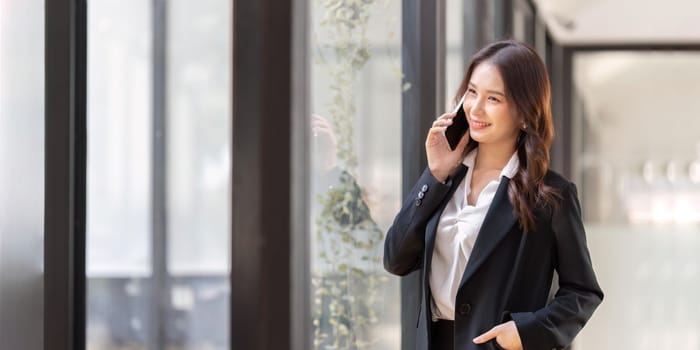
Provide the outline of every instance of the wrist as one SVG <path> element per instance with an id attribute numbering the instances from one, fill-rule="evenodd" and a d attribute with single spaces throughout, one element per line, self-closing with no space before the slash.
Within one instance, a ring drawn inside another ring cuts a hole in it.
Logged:
<path id="1" fill-rule="evenodd" d="M 449 174 L 441 171 L 435 171 L 431 169 L 430 171 L 434 178 L 439 182 L 445 184 L 447 181 L 449 177 Z"/>

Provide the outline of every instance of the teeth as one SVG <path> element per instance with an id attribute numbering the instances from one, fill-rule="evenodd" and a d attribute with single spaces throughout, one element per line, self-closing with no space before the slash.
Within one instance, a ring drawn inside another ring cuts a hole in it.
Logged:
<path id="1" fill-rule="evenodd" d="M 485 123 L 473 121 L 471 122 L 476 126 L 483 127 L 491 125 L 490 123 Z"/>

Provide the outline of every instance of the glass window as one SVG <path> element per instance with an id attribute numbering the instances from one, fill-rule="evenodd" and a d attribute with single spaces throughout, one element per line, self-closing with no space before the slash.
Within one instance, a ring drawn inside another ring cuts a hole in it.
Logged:
<path id="1" fill-rule="evenodd" d="M 700 349 L 700 317 L 697 312 L 700 308 L 700 258 L 697 253 L 700 240 L 698 229 L 700 222 L 700 116 L 700 54 L 695 52 L 648 52 L 624 52 L 580 53 L 574 56 L 573 76 L 575 85 L 573 129 L 573 173 L 579 189 L 593 263 L 606 298 L 576 341 L 576 349 Z"/>
<path id="2" fill-rule="evenodd" d="M 169 276 L 171 307 L 167 322 L 173 343 L 187 349 L 229 349 L 230 244 L 231 142 L 231 24 L 232 6 L 229 0 L 168 1 L 167 17 L 166 126 L 166 162 L 167 271 Z"/>
<path id="3" fill-rule="evenodd" d="M 88 134 L 88 162 L 87 221 L 88 243 L 87 271 L 89 276 L 103 276 L 114 275 L 143 277 L 150 274 L 151 177 L 152 91 L 151 78 L 152 71 L 151 50 L 151 17 L 150 6 L 142 1 L 132 0 L 120 1 L 94 0 L 88 8 L 88 96 L 87 100 Z"/>
<path id="4" fill-rule="evenodd" d="M 231 118 L 230 103 L 231 60 L 229 47 L 231 40 L 231 5 L 229 0 L 203 0 L 196 3 L 184 0 L 169 1 L 168 34 L 167 106 L 168 224 L 169 241 L 168 268 L 172 275 L 214 275 L 224 278 L 221 282 L 228 288 L 227 276 L 230 269 L 229 263 L 230 199 L 231 158 L 230 151 Z"/>
<path id="5" fill-rule="evenodd" d="M 195 3 L 174 0 L 166 2 L 163 15 L 154 16 L 153 1 L 91 0 L 88 7 L 88 92 L 87 315 L 87 344 L 90 349 L 229 349 L 230 194 L 230 63 L 231 3 L 225 0 L 208 0 Z M 154 67 L 166 71 L 163 81 L 154 81 Z M 165 42 L 154 43 L 154 30 L 165 32 Z M 165 96 L 164 104 L 155 99 L 157 95 Z M 154 125 L 164 125 L 163 129 L 154 130 Z M 165 52 L 155 52 L 164 45 Z"/>
<path id="6" fill-rule="evenodd" d="M 116 345 L 132 349 L 148 349 L 152 322 L 149 279 L 152 275 L 151 253 L 152 161 L 152 78 L 152 27 L 150 2 L 135 0 L 93 0 L 88 5 L 87 123 L 88 127 L 86 235 L 87 233 L 87 348 L 92 349 L 110 349 Z"/>
<path id="7" fill-rule="evenodd" d="M 529 1 L 525 0 L 516 0 L 513 4 L 513 21 L 512 25 L 513 31 L 513 38 L 520 41 L 527 43 L 533 46 L 535 45 L 535 18 L 532 7 Z"/>
<path id="8" fill-rule="evenodd" d="M 465 50 L 464 25 L 464 10 L 465 0 L 446 0 L 445 34 L 446 50 L 445 60 L 446 74 L 445 81 L 446 85 L 445 90 L 445 111 L 452 111 L 453 102 L 455 95 L 466 72 L 466 67 L 464 54 Z"/>
<path id="9" fill-rule="evenodd" d="M 345 2 L 314 1 L 310 7 L 312 20 L 311 73 L 312 138 L 311 143 L 313 174 L 311 181 L 311 262 L 314 340 L 314 349 L 398 349 L 400 345 L 400 311 L 399 280 L 384 271 L 382 262 L 384 234 L 401 206 L 401 100 L 402 88 L 401 55 L 401 1 L 367 1 Z"/>
<path id="10" fill-rule="evenodd" d="M 45 2 L 40 0 L 14 1 L 0 0 L 0 349 L 40 350 L 44 348 L 44 338 L 41 334 L 44 321 L 43 303 L 44 297 L 44 241 L 45 125 L 45 59 Z"/>

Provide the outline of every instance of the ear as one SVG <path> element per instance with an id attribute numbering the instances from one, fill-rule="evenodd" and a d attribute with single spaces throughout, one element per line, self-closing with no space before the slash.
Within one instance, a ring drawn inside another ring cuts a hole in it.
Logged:
<path id="1" fill-rule="evenodd" d="M 519 116 L 517 120 L 518 120 L 518 123 L 519 129 L 524 130 L 526 130 L 528 127 L 527 121 L 525 117 Z"/>

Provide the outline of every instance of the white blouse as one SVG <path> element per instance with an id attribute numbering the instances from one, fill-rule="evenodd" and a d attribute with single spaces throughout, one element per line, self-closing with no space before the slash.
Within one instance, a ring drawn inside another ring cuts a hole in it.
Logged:
<path id="1" fill-rule="evenodd" d="M 432 297 L 432 319 L 454 320 L 456 294 L 471 253 L 488 210 L 503 176 L 511 178 L 516 174 L 519 166 L 517 152 L 513 154 L 508 162 L 502 170 L 497 180 L 493 180 L 485 186 L 479 195 L 474 206 L 467 204 L 467 197 L 471 190 L 471 180 L 478 147 L 467 155 L 462 163 L 468 167 L 466 174 L 443 211 L 437 229 L 429 276 L 429 280 Z"/>

